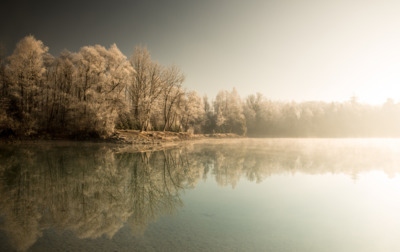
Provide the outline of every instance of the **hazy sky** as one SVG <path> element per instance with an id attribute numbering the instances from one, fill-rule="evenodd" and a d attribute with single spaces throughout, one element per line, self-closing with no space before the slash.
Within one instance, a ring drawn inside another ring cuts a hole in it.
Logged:
<path id="1" fill-rule="evenodd" d="M 388 96 L 398 101 L 400 97 L 400 1 L 315 0 L 237 1 L 233 0 L 131 1 L 16 1 L 2 0 L 0 4 L 0 39 L 8 50 L 12 50 L 16 42 L 30 33 L 45 43 L 55 56 L 65 48 L 71 51 L 78 51 L 81 46 L 99 44 L 109 47 L 114 42 L 126 56 L 130 56 L 135 45 L 147 45 L 153 58 L 163 64 L 177 64 L 186 75 L 185 87 L 213 97 L 219 90 L 237 88 L 242 97 L 259 91 L 273 100 L 315 100 L 338 101 L 348 100 L 352 95 L 358 96 L 360 101 L 377 103 L 385 101 Z"/>

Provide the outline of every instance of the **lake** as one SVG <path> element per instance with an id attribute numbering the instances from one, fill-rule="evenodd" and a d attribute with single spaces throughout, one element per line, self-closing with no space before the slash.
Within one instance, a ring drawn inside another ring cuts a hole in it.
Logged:
<path id="1" fill-rule="evenodd" d="M 400 139 L 230 139 L 187 142 L 180 145 L 138 152 L 129 146 L 71 142 L 40 143 L 0 145 L 0 251 L 7 251 L 333 251 L 400 251 Z"/>

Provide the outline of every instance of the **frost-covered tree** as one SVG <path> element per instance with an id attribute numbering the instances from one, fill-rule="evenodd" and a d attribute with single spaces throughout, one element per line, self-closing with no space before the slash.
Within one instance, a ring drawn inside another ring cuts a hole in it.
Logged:
<path id="1" fill-rule="evenodd" d="M 243 112 L 242 102 L 240 97 L 238 93 L 235 88 L 231 92 L 227 91 L 221 91 L 218 93 L 214 102 L 214 109 L 216 113 L 216 124 L 218 132 L 224 132 L 235 133 L 241 135 L 246 134 L 246 123 L 245 118 Z"/>
<path id="2" fill-rule="evenodd" d="M 41 40 L 36 40 L 32 35 L 24 37 L 21 41 L 17 43 L 16 47 L 12 55 L 8 57 L 9 64 L 7 66 L 6 70 L 10 83 L 10 89 L 9 87 L 10 96 L 13 101 L 16 119 L 20 122 L 20 127 L 23 132 L 28 135 L 37 131 L 38 129 L 38 118 L 42 108 L 40 106 L 41 93 L 43 86 L 44 74 L 46 70 L 44 66 L 44 55 L 47 53 L 48 49 Z"/>
<path id="3" fill-rule="evenodd" d="M 184 91 L 183 91 L 181 86 L 184 80 L 184 76 L 177 67 L 173 66 L 164 70 L 163 75 L 163 84 L 161 98 L 161 102 L 163 118 L 163 130 L 171 130 L 172 126 L 175 121 L 177 112 L 179 109 L 180 102 L 181 102 L 184 95 Z"/>
<path id="4" fill-rule="evenodd" d="M 204 120 L 204 116 L 205 112 L 203 108 L 204 107 L 202 99 L 196 91 L 192 91 L 188 93 L 187 94 L 184 101 L 184 106 L 182 112 L 181 120 L 180 120 L 184 131 L 187 131 L 191 129 L 196 133 L 201 132 L 201 128 Z"/>
<path id="5" fill-rule="evenodd" d="M 77 90 L 76 94 L 78 102 L 74 104 L 72 109 L 76 112 L 76 117 L 75 124 L 78 131 L 91 132 L 106 136 L 113 132 L 116 120 L 118 116 L 118 111 L 122 111 L 125 106 L 125 101 L 124 96 L 127 87 L 130 83 L 134 70 L 125 57 L 114 44 L 108 50 L 100 45 L 92 46 L 87 46 L 82 48 L 75 58 L 75 62 L 77 69 Z"/>
<path id="6" fill-rule="evenodd" d="M 71 122 L 73 122 L 75 114 L 72 109 L 75 104 L 79 102 L 77 85 L 78 81 L 77 76 L 76 59 L 77 55 L 68 51 L 63 51 L 60 56 L 53 60 L 52 64 L 47 67 L 46 104 L 45 122 L 47 130 L 51 132 L 57 132 L 59 128 L 64 128 L 64 133 L 67 133 L 68 129 L 72 127 Z"/>
<path id="7" fill-rule="evenodd" d="M 209 134 L 214 132 L 216 128 L 216 116 L 212 105 L 213 104 L 208 101 L 208 97 L 205 95 L 203 98 L 203 108 L 204 116 L 202 124 L 202 131 L 205 133 L 209 133 Z"/>
<path id="8" fill-rule="evenodd" d="M 112 132 L 115 127 L 115 122 L 119 113 L 127 111 L 127 102 L 124 97 L 130 84 L 135 72 L 133 68 L 125 56 L 124 56 L 114 43 L 105 53 L 104 57 L 106 58 L 105 75 L 105 82 L 101 92 L 101 104 L 103 108 L 100 118 L 102 118 L 104 130 L 107 132 Z"/>
<path id="9" fill-rule="evenodd" d="M 264 105 L 265 99 L 261 93 L 258 93 L 254 95 L 249 95 L 245 100 L 243 107 L 244 109 L 244 113 L 246 120 L 247 127 L 249 132 L 255 132 L 259 131 L 258 127 L 262 125 L 264 117 L 265 109 L 266 106 Z"/>
<path id="10" fill-rule="evenodd" d="M 130 62 L 135 71 L 135 75 L 133 76 L 129 90 L 130 101 L 132 109 L 132 113 L 135 121 L 135 127 L 141 130 L 146 130 L 151 129 L 150 120 L 155 111 L 153 110 L 163 90 L 163 84 L 161 76 L 162 68 L 158 63 L 151 60 L 150 54 L 146 47 L 136 47 L 133 55 L 130 60 Z"/>
<path id="11" fill-rule="evenodd" d="M 18 134 L 46 133 L 66 136 L 75 135 L 107 136 L 113 133 L 117 119 L 126 127 L 147 130 L 154 128 L 170 130 L 173 124 L 181 129 L 179 117 L 183 107 L 184 92 L 182 88 L 184 76 L 177 67 L 165 68 L 150 58 L 150 54 L 146 48 L 138 47 L 129 62 L 114 43 L 109 49 L 99 45 L 82 47 L 78 53 L 62 52 L 60 56 L 54 57 L 47 53 L 48 48 L 32 36 L 27 36 L 19 42 L 13 54 L 9 57 L 6 64 L 0 56 L 0 109 L 0 134 L 5 129 L 10 129 Z"/>

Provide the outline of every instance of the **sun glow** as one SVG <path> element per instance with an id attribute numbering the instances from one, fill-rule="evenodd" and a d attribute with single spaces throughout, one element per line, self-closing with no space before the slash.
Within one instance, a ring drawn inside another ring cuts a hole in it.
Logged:
<path id="1" fill-rule="evenodd" d="M 363 89 L 354 94 L 358 99 L 359 102 L 363 103 L 367 103 L 373 105 L 379 105 L 383 104 L 389 100 L 387 99 L 391 99 L 396 103 L 400 101 L 400 86 L 392 83 L 385 85 L 384 84 L 380 85 L 375 85 L 367 86 Z"/>
<path id="2" fill-rule="evenodd" d="M 354 95 L 357 96 L 360 102 L 377 105 L 386 102 L 389 98 L 394 100 L 395 102 L 399 102 L 400 96 L 400 64 L 395 62 L 394 59 L 388 59 L 375 61 L 376 63 L 371 62 L 364 64 L 361 62 L 354 62 L 353 65 L 358 64 L 363 68 L 357 73 L 353 81 L 358 83 L 353 86 L 348 87 L 353 89 Z"/>

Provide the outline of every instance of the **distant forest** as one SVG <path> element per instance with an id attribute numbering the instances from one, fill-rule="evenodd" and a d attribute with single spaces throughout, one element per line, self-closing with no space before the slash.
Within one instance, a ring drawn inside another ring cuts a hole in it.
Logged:
<path id="1" fill-rule="evenodd" d="M 183 87 L 185 76 L 177 66 L 163 66 L 152 60 L 149 52 L 146 47 L 136 47 L 132 56 L 128 58 L 122 54 L 115 44 L 107 48 L 99 45 L 82 47 L 78 53 L 64 51 L 57 57 L 50 55 L 46 46 L 32 36 L 27 36 L 18 43 L 12 55 L 7 57 L 3 51 L 0 56 L 0 135 L 33 136 L 44 135 L 70 137 L 108 137 L 117 129 L 155 130 L 180 131 L 199 133 L 233 133 L 257 137 L 400 137 L 400 104 L 389 99 L 383 105 L 375 106 L 359 103 L 354 96 L 346 102 L 285 102 L 269 100 L 260 93 L 250 95 L 242 99 L 236 90 L 228 91 L 220 91 L 214 99 L 209 100 L 207 96 L 202 97 L 195 91 L 189 91 Z"/>

